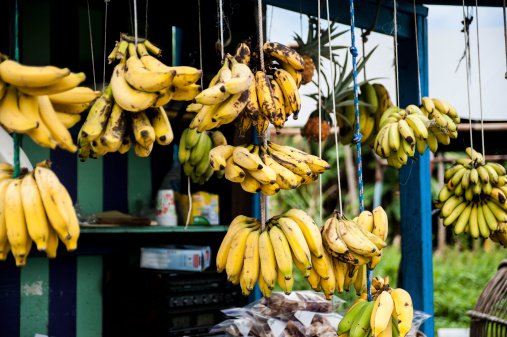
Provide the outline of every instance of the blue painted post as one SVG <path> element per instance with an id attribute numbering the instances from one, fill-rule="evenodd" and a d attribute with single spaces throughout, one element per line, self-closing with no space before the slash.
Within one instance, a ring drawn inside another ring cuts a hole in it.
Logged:
<path id="1" fill-rule="evenodd" d="M 399 285 L 409 292 L 412 297 L 414 309 L 423 311 L 431 315 L 434 315 L 433 296 L 432 236 L 431 205 L 430 156 L 430 151 L 426 150 L 425 154 L 421 156 L 416 153 L 415 160 L 409 160 L 408 164 L 400 169 L 400 195 L 402 248 L 401 275 Z M 400 104 L 403 108 L 410 104 L 419 104 L 415 34 L 410 38 L 399 39 L 399 50 L 404 51 L 399 54 Z M 421 92 L 422 96 L 428 95 L 428 59 L 427 20 L 425 16 L 417 15 L 417 28 L 419 47 L 419 62 L 421 77 Z M 434 320 L 432 316 L 420 329 L 429 337 L 434 336 Z"/>
<path id="2" fill-rule="evenodd" d="M 258 219 L 261 219 L 261 210 L 260 206 L 261 202 L 261 193 L 254 193 L 256 194 L 252 194 L 251 201 L 251 205 L 252 217 L 254 217 Z M 253 290 L 250 294 L 249 297 L 249 301 L 250 303 L 255 301 L 261 298 L 262 296 L 258 283 L 257 282 Z M 253 140 L 252 143 L 257 144 L 259 144 L 259 138 L 257 137 L 257 133 L 256 129 L 253 129 L 253 137 L 252 135 Z"/>

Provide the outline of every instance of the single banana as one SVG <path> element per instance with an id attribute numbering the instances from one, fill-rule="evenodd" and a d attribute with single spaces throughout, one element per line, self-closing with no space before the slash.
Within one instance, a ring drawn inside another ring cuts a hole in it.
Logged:
<path id="1" fill-rule="evenodd" d="M 210 151 L 209 156 L 209 162 L 215 171 L 217 171 L 225 169 L 227 164 L 227 160 L 232 156 L 235 147 L 230 145 L 220 145 L 215 147 Z M 212 137 L 213 140 L 213 134 Z"/>
<path id="2" fill-rule="evenodd" d="M 252 83 L 250 89 L 250 94 L 246 105 L 244 108 L 243 112 L 249 117 L 252 122 L 252 123 L 255 127 L 258 123 L 258 121 L 260 110 L 260 109 L 257 96 L 256 83 L 255 79 L 253 77 Z"/>
<path id="3" fill-rule="evenodd" d="M 490 228 L 489 228 L 484 215 L 482 203 L 479 203 L 477 209 L 477 221 L 479 229 L 480 234 L 485 238 L 489 237 L 491 233 Z"/>
<path id="4" fill-rule="evenodd" d="M 274 97 L 270 82 L 266 74 L 262 71 L 258 71 L 255 76 L 256 87 L 256 91 L 260 109 L 262 113 L 271 123 L 275 123 L 276 107 Z"/>
<path id="5" fill-rule="evenodd" d="M 290 170 L 294 173 L 303 176 L 310 176 L 312 173 L 312 171 L 308 165 L 304 161 L 297 159 L 293 158 L 293 157 L 281 152 L 272 149 L 268 147 L 268 152 L 271 157 L 277 162 L 281 165 Z"/>
<path id="6" fill-rule="evenodd" d="M 372 316 L 372 312 L 374 311 L 375 307 L 375 302 L 368 302 L 359 313 L 356 317 L 351 326 L 350 333 L 351 336 L 364 337 L 368 336 L 368 335 L 371 330 L 370 324 L 371 325 L 370 321 Z"/>
<path id="7" fill-rule="evenodd" d="M 335 290 L 336 279 L 334 273 L 334 267 L 332 258 L 328 253 L 324 251 L 322 259 L 324 259 L 326 262 L 328 268 L 328 272 L 329 278 L 327 279 L 321 277 L 320 282 L 320 284 L 327 300 L 331 300 Z"/>
<path id="8" fill-rule="evenodd" d="M 246 171 L 245 173 L 244 171 L 245 176 L 242 182 L 239 183 L 241 183 L 241 187 L 247 192 L 252 193 L 256 193 L 261 191 L 261 184 L 255 179 Z M 227 166 L 226 169 L 227 171 Z"/>
<path id="9" fill-rule="evenodd" d="M 236 147 L 233 152 L 232 158 L 236 164 L 248 170 L 261 170 L 265 166 L 261 159 L 258 156 L 251 153 L 246 148 L 242 147 Z"/>
<path id="10" fill-rule="evenodd" d="M 69 114 L 60 112 L 56 112 L 57 117 L 64 126 L 68 129 L 69 129 L 76 124 L 81 120 L 81 116 L 77 114 Z"/>
<path id="11" fill-rule="evenodd" d="M 5 192 L 5 211 L 4 211 L 6 231 L 9 243 L 10 243 L 14 256 L 19 257 L 24 257 L 27 253 L 26 248 L 26 244 L 29 237 L 26 224 L 22 201 L 21 190 L 21 179 L 15 179 L 10 182 Z"/>
<path id="12" fill-rule="evenodd" d="M 373 230 L 374 223 L 374 219 L 373 214 L 369 211 L 364 210 L 366 211 L 361 212 L 358 218 L 358 219 L 357 223 L 362 226 L 365 230 L 371 233 Z"/>
<path id="13" fill-rule="evenodd" d="M 21 93 L 19 96 L 19 108 L 22 114 L 27 118 L 38 123 L 38 127 L 30 130 L 26 132 L 32 139 L 35 142 L 39 145 L 44 147 L 48 147 L 52 149 L 56 148 L 57 144 L 51 137 L 51 133 L 43 122 L 39 112 L 38 102 L 37 97 Z"/>
<path id="14" fill-rule="evenodd" d="M 247 104 L 250 93 L 248 89 L 240 93 L 231 95 L 218 109 L 212 117 L 212 122 L 219 122 L 221 126 L 224 124 L 228 124 L 235 120 Z"/>
<path id="15" fill-rule="evenodd" d="M 77 152 L 77 147 L 73 143 L 72 137 L 67 129 L 59 119 L 56 113 L 53 108 L 48 96 L 37 96 L 38 101 L 39 109 L 42 120 L 47 127 L 51 133 L 51 137 L 57 142 L 60 147 L 70 152 Z"/>
<path id="16" fill-rule="evenodd" d="M 278 69 L 274 75 L 276 81 L 279 85 L 282 91 L 284 96 L 287 100 L 290 105 L 290 110 L 293 112 L 299 112 L 301 108 L 301 101 L 297 85 L 290 73 L 283 69 Z"/>
<path id="17" fill-rule="evenodd" d="M 311 254 L 303 233 L 296 222 L 290 218 L 282 217 L 278 219 L 278 223 L 288 241 L 293 253 L 300 262 L 308 269 L 312 269 L 311 260 Z"/>
<path id="18" fill-rule="evenodd" d="M 235 164 L 232 155 L 228 158 L 226 162 L 225 169 L 225 176 L 227 180 L 234 182 L 242 183 L 244 181 L 246 174 L 244 170 L 239 166 Z"/>
<path id="19" fill-rule="evenodd" d="M 30 130 L 34 129 L 38 127 L 38 122 L 34 120 L 28 119 L 20 110 L 18 103 L 18 92 L 15 86 L 10 85 L 7 89 L 7 91 L 4 97 L 0 102 L 0 123 L 7 128 L 13 131 L 21 133 L 25 133 Z"/>
<path id="20" fill-rule="evenodd" d="M 325 242 L 329 249 L 339 254 L 345 254 L 349 252 L 349 248 L 341 236 L 339 229 L 338 221 L 334 216 L 326 221 L 322 234 L 323 243 Z"/>
<path id="21" fill-rule="evenodd" d="M 169 145 L 173 141 L 174 137 L 173 131 L 166 112 L 162 106 L 156 109 L 155 116 L 152 118 L 151 123 L 154 129 L 157 143 L 161 145 Z"/>
<path id="22" fill-rule="evenodd" d="M 374 220 L 374 224 L 372 233 L 384 241 L 388 240 L 387 239 L 388 233 L 388 218 L 386 213 L 384 209 L 380 206 L 376 207 L 372 212 Z"/>
<path id="23" fill-rule="evenodd" d="M 371 314 L 371 318 L 370 323 L 372 331 L 372 336 L 379 336 L 381 332 L 385 330 L 388 325 L 391 321 L 391 317 L 394 307 L 394 303 L 393 298 L 389 292 L 385 291 L 380 293 L 376 300 Z"/>
<path id="24" fill-rule="evenodd" d="M 259 276 L 260 270 L 259 247 L 260 228 L 251 232 L 250 233 L 247 238 L 245 249 L 242 274 L 243 276 L 246 288 L 250 291 L 253 290 Z"/>
<path id="25" fill-rule="evenodd" d="M 310 167 L 311 171 L 317 173 L 321 173 L 325 171 L 330 169 L 332 167 L 326 161 L 318 157 L 304 152 L 293 147 L 287 146 L 282 146 L 268 141 L 268 146 L 274 150 L 284 153 L 289 156 L 302 161 L 306 163 Z"/>
<path id="26" fill-rule="evenodd" d="M 398 123 L 400 135 L 407 141 L 407 143 L 411 145 L 415 143 L 415 137 L 413 132 L 408 123 L 403 119 L 401 119 Z"/>
<path id="27" fill-rule="evenodd" d="M 65 237 L 59 237 L 65 245 L 68 251 L 73 251 L 77 249 L 77 241 L 79 237 L 80 233 L 80 229 L 78 220 L 73 204 L 72 200 L 68 192 L 65 187 L 61 184 L 61 188 L 65 202 L 66 207 L 69 218 L 68 231 L 71 237 L 69 240 Z"/>
<path id="28" fill-rule="evenodd" d="M 47 246 L 48 228 L 49 225 L 38 187 L 34 178 L 33 173 L 31 173 L 24 176 L 21 182 L 21 195 L 25 219 L 28 232 L 29 235 L 36 244 L 39 251 L 45 251 Z"/>
<path id="29" fill-rule="evenodd" d="M 279 270 L 278 269 L 277 276 L 278 284 L 285 294 L 288 295 L 292 292 L 293 285 L 294 283 L 294 279 L 292 278 L 288 280 L 284 278 L 284 274 Z"/>
<path id="30" fill-rule="evenodd" d="M 324 249 L 322 243 L 322 238 L 320 234 L 317 226 L 311 217 L 305 212 L 301 210 L 297 209 L 291 209 L 281 216 L 289 218 L 295 221 L 299 227 L 303 234 L 310 251 L 318 258 L 322 257 Z"/>
<path id="31" fill-rule="evenodd" d="M 120 109 L 121 107 L 113 102 L 113 94 L 110 86 L 109 85 L 102 95 L 98 98 L 90 109 L 87 118 L 84 123 L 81 129 L 81 138 L 90 142 L 94 140 L 101 134 L 103 129 L 107 122 L 114 104 L 114 106 L 118 106 L 116 110 Z"/>
<path id="32" fill-rule="evenodd" d="M 63 69 L 51 66 L 38 67 L 22 65 L 12 60 L 4 60 L 0 65 L 0 76 L 2 80 L 15 86 L 38 87 L 51 85 L 56 83 L 61 79 L 69 75 L 71 71 L 67 68 L 63 68 Z"/>
<path id="33" fill-rule="evenodd" d="M 156 140 L 156 136 L 155 131 L 149 119 L 144 111 L 139 111 L 141 112 L 131 113 L 132 123 L 132 130 L 136 140 L 141 146 L 146 148 L 153 144 Z"/>
<path id="34" fill-rule="evenodd" d="M 104 131 L 100 139 L 101 144 L 108 148 L 108 152 L 115 152 L 119 149 L 122 144 L 123 139 L 127 128 L 127 114 L 119 105 L 115 104 L 112 110 L 106 126 Z"/>
<path id="35" fill-rule="evenodd" d="M 119 153 L 122 154 L 126 153 L 131 148 L 132 144 L 132 139 L 130 135 L 126 132 L 123 138 L 122 143 L 119 149 L 118 150 Z"/>
<path id="36" fill-rule="evenodd" d="M 417 117 L 414 115 L 407 115 L 406 119 L 405 119 L 409 125 L 414 131 L 414 135 L 419 139 L 427 139 L 428 135 L 428 131 L 422 120 Z"/>
<path id="37" fill-rule="evenodd" d="M 238 94 L 243 92 L 250 88 L 253 80 L 253 75 L 248 65 L 238 62 L 235 58 L 231 58 L 231 79 L 224 83 L 227 92 L 231 94 Z"/>
<path id="38" fill-rule="evenodd" d="M 71 104 L 67 104 L 53 103 L 53 108 L 54 106 L 55 111 L 59 111 L 71 114 L 77 114 L 81 113 L 89 108 L 90 104 L 90 103 Z"/>
<path id="39" fill-rule="evenodd" d="M 242 269 L 244 261 L 245 249 L 247 240 L 249 235 L 254 229 L 247 227 L 246 228 L 242 228 L 237 231 L 232 240 L 228 254 L 226 265 L 226 269 L 227 275 L 229 280 L 239 275 Z"/>
<path id="40" fill-rule="evenodd" d="M 400 148 L 400 133 L 398 129 L 399 125 L 399 123 L 394 123 L 389 126 L 388 136 L 389 138 L 389 146 L 391 150 L 397 152 Z"/>
<path id="41" fill-rule="evenodd" d="M 234 58 L 237 62 L 247 65 L 250 63 L 250 49 L 246 43 L 240 43 L 237 48 L 236 51 Z"/>
<path id="42" fill-rule="evenodd" d="M 240 229 L 250 227 L 255 227 L 257 225 L 254 218 L 250 218 L 245 216 L 237 216 L 232 222 L 229 226 L 229 228 L 221 244 L 217 253 L 216 261 L 217 271 L 220 273 L 226 268 L 226 264 L 231 243 L 235 235 Z"/>
<path id="43" fill-rule="evenodd" d="M 297 86 L 297 88 L 300 88 L 302 81 L 302 72 L 301 70 L 297 70 L 289 64 L 280 60 L 278 62 L 282 68 L 288 72 L 294 80 Z M 297 119 L 297 116 L 298 112 L 294 112 L 294 119 Z"/>
<path id="44" fill-rule="evenodd" d="M 273 248 L 275 255 L 279 273 L 283 274 L 284 279 L 289 280 L 293 278 L 292 273 L 293 264 L 291 252 L 289 244 L 283 232 L 280 228 L 276 226 L 272 226 L 269 230 L 269 235 Z"/>
<path id="45" fill-rule="evenodd" d="M 294 50 L 282 44 L 274 42 L 266 42 L 263 46 L 263 51 L 269 55 L 290 65 L 296 70 L 304 70 L 304 62 L 302 57 Z"/>
<path id="46" fill-rule="evenodd" d="M 86 77 L 84 73 L 73 73 L 61 79 L 57 82 L 51 85 L 38 87 L 18 86 L 17 87 L 18 90 L 26 94 L 35 96 L 48 95 L 56 94 L 70 90 L 76 87 L 85 80 Z"/>
<path id="47" fill-rule="evenodd" d="M 277 278 L 277 267 L 275 254 L 268 231 L 266 230 L 260 234 L 259 239 L 259 257 L 260 261 L 261 277 L 259 277 L 259 281 L 262 277 L 266 284 L 269 289 L 273 289 Z"/>
<path id="48" fill-rule="evenodd" d="M 280 187 L 282 189 L 289 190 L 297 187 L 297 179 L 294 173 L 288 169 L 281 165 L 272 158 L 267 153 L 265 149 L 261 147 L 260 150 L 260 157 L 264 164 L 268 167 L 272 169 L 276 174 L 276 182 Z"/>
<path id="49" fill-rule="evenodd" d="M 259 277 L 258 282 L 258 283 L 260 290 L 265 298 L 270 298 L 272 290 L 269 288 L 268 287 L 266 281 L 261 277 Z"/>
<path id="50" fill-rule="evenodd" d="M 284 96 L 282 91 L 278 83 L 274 79 L 270 79 L 269 82 L 271 86 L 275 105 L 274 121 L 273 125 L 275 126 L 277 134 L 281 133 L 281 128 L 283 127 L 286 120 L 285 109 Z"/>
<path id="51" fill-rule="evenodd" d="M 56 94 L 50 95 L 48 96 L 52 103 L 69 104 L 84 104 L 89 103 L 101 95 L 99 91 L 95 91 L 87 87 L 76 87 L 67 91 Z"/>
<path id="52" fill-rule="evenodd" d="M 148 157 L 152 150 L 154 145 L 154 143 L 151 143 L 149 146 L 145 147 L 143 146 L 135 140 L 134 140 L 133 144 L 135 152 L 138 157 Z"/>

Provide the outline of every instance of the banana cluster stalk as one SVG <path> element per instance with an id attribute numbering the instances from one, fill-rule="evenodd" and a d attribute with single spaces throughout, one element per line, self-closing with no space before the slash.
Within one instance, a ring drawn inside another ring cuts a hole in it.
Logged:
<path id="1" fill-rule="evenodd" d="M 209 162 L 215 171 L 225 170 L 225 178 L 233 182 L 238 182 L 245 191 L 251 193 L 261 192 L 262 194 L 270 196 L 275 194 L 281 189 L 288 190 L 296 188 L 303 184 L 308 184 L 317 180 L 319 175 L 331 168 L 328 163 L 316 156 L 311 155 L 289 146 L 283 146 L 268 142 L 267 150 L 261 146 L 252 144 L 235 147 L 230 145 L 218 146 L 209 152 Z"/>
<path id="2" fill-rule="evenodd" d="M 389 94 L 387 90 L 382 84 L 376 83 L 372 84 L 366 82 L 359 87 L 361 92 L 358 97 L 359 105 L 360 131 L 362 136 L 361 144 L 371 144 L 374 140 L 379 131 L 380 119 L 383 114 L 388 108 L 392 107 L 392 102 Z M 355 111 L 354 104 L 350 104 L 341 109 L 342 114 L 337 116 L 337 123 L 340 128 L 340 137 L 342 144 L 347 145 L 352 142 L 356 130 Z M 351 93 L 344 100 L 353 103 L 355 94 Z"/>
<path id="3" fill-rule="evenodd" d="M 372 280 L 372 301 L 368 302 L 366 289 L 348 310 L 339 325 L 337 332 L 339 336 L 358 337 L 405 337 L 410 330 L 413 319 L 413 304 L 410 294 L 406 291 L 400 288 L 393 289 L 389 287 L 389 275 L 386 278 L 376 277 Z"/>
<path id="4" fill-rule="evenodd" d="M 460 123 L 460 119 L 455 109 L 450 104 L 438 99 L 431 99 L 427 97 L 422 97 L 422 104 L 420 108 L 414 105 L 407 106 L 404 110 L 394 106 L 387 109 L 381 117 L 379 126 L 380 130 L 374 142 L 374 150 L 380 156 L 387 159 L 389 165 L 398 168 L 398 169 L 407 164 L 408 158 L 414 156 L 416 147 L 420 154 L 424 153 L 427 145 L 431 152 L 436 152 L 438 147 L 438 142 L 448 146 L 451 138 L 457 138 L 456 123 Z"/>
<path id="5" fill-rule="evenodd" d="M 284 214 L 270 218 L 263 232 L 260 222 L 256 219 L 243 216 L 239 216 L 234 219 L 218 251 L 216 260 L 218 272 L 226 271 L 229 280 L 234 284 L 240 284 L 243 294 L 248 295 L 258 281 L 261 292 L 268 299 L 277 282 L 286 294 L 290 294 L 294 283 L 293 270 L 294 263 L 308 278 L 312 272 L 313 261 L 327 259 L 318 228 L 312 218 L 302 210 L 292 209 Z"/>
<path id="6" fill-rule="evenodd" d="M 57 146 L 71 152 L 76 152 L 77 148 L 73 141 L 68 129 L 81 120 L 80 114 L 88 108 L 91 102 L 97 98 L 100 93 L 89 88 L 77 86 L 85 80 L 85 73 L 71 73 L 69 69 L 50 66 L 38 67 L 22 65 L 12 60 L 6 60 L 0 63 L 0 124 L 9 132 L 14 132 L 26 134 L 31 137 L 34 142 L 41 146 L 55 149 Z"/>
<path id="7" fill-rule="evenodd" d="M 19 178 L 13 179 L 14 167 L 6 163 L 0 163 L 0 260 L 5 260 L 11 250 L 18 267 L 24 266 L 33 241 L 39 251 L 45 251 L 48 258 L 56 258 L 59 237 L 69 251 L 75 250 L 80 232 L 78 220 L 72 201 L 67 191 L 53 171 L 49 169 L 50 162 L 46 161 L 36 165 L 35 171 L 29 172 L 23 169 Z"/>
<path id="8" fill-rule="evenodd" d="M 206 131 L 198 134 L 197 129 L 186 128 L 183 132 L 180 140 L 178 156 L 183 168 L 185 174 L 190 177 L 193 183 L 198 183 L 202 185 L 211 178 L 214 172 L 213 168 L 210 164 L 208 159 L 211 150 L 220 146 L 228 146 L 225 136 L 219 131 L 210 132 Z M 226 173 L 222 170 L 216 174 L 220 178 Z"/>
<path id="9" fill-rule="evenodd" d="M 485 238 L 491 237 L 493 241 L 501 243 L 503 246 L 507 246 L 507 180 L 506 169 L 498 163 L 486 163 L 482 154 L 469 147 L 466 151 L 469 157 L 461 158 L 445 172 L 444 177 L 446 184 L 439 193 L 436 207 L 441 209 L 441 216 L 446 226 L 452 225 L 455 234 L 468 233 L 474 238 L 481 236 Z"/>

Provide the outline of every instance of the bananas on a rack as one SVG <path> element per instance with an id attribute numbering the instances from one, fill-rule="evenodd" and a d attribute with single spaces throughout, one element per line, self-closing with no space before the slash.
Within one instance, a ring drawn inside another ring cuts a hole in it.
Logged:
<path id="1" fill-rule="evenodd" d="M 124 153 L 133 148 L 137 156 L 146 157 L 151 153 L 155 142 L 164 146 L 170 144 L 174 137 L 171 125 L 166 112 L 163 106 L 173 100 L 192 100 L 200 91 L 200 86 L 195 84 L 202 75 L 202 71 L 191 67 L 168 67 L 147 52 L 148 50 L 159 57 L 162 51 L 146 40 L 138 44 L 136 49 L 134 43 L 128 43 L 129 37 L 122 35 L 122 39 L 109 57 L 110 61 L 120 58 L 120 62 L 115 68 L 109 85 L 91 108 L 78 136 L 79 155 L 82 162 L 90 158 L 98 158 L 109 152 L 117 152 Z"/>
<path id="2" fill-rule="evenodd" d="M 100 94 L 87 87 L 78 87 L 85 79 L 85 73 L 71 73 L 69 69 L 50 66 L 39 67 L 22 65 L 12 60 L 1 61 L 5 58 L 0 53 L 0 123 L 7 131 L 28 134 L 36 144 L 53 149 L 57 146 L 71 152 L 76 152 L 77 148 L 73 143 L 71 135 L 67 129 L 71 127 L 81 119 L 80 113 L 87 109 L 91 102 Z"/>
<path id="3" fill-rule="evenodd" d="M 0 163 L 0 224 L 0 260 L 5 260 L 10 250 L 14 256 L 17 266 L 23 267 L 34 241 L 39 251 L 45 251 L 48 258 L 55 258 L 58 245 L 58 237 L 64 243 L 69 251 L 76 249 L 80 230 L 77 216 L 74 209 L 72 201 L 67 191 L 53 171 L 49 169 L 50 162 L 46 161 L 36 165 L 35 171 L 29 172 L 23 168 L 19 178 L 13 179 L 14 167 L 6 163 Z"/>
<path id="4" fill-rule="evenodd" d="M 190 177 L 193 183 L 198 183 L 202 185 L 212 177 L 214 170 L 208 159 L 211 150 L 217 147 L 233 147 L 228 145 L 224 135 L 219 131 L 208 132 L 208 131 L 198 133 L 196 129 L 188 128 L 184 130 L 180 139 L 179 150 L 178 156 L 183 168 L 185 174 Z M 224 175 L 224 171 L 222 170 L 216 174 L 220 178 Z"/>
<path id="5" fill-rule="evenodd" d="M 281 189 L 287 190 L 296 188 L 303 184 L 308 184 L 318 180 L 318 175 L 331 168 L 328 163 L 316 156 L 311 155 L 289 146 L 282 146 L 269 142 L 267 151 L 261 146 L 252 144 L 235 147 L 230 145 L 218 146 L 209 152 L 209 162 L 215 171 L 225 170 L 225 178 L 233 182 L 238 182 L 245 191 L 252 193 L 260 192 L 265 195 L 274 195 Z"/>
<path id="6" fill-rule="evenodd" d="M 410 294 L 406 291 L 400 288 L 393 289 L 389 287 L 389 275 L 384 279 L 377 276 L 372 281 L 371 294 L 372 292 L 372 302 L 367 302 L 367 288 L 348 310 L 339 325 L 337 332 L 339 336 L 362 337 L 366 336 L 395 337 L 404 337 L 409 332 L 412 325 L 413 317 L 413 304 Z"/>
<path id="7" fill-rule="evenodd" d="M 469 147 L 465 150 L 470 158 L 460 158 L 453 166 L 446 170 L 444 177 L 446 184 L 439 193 L 436 207 L 441 209 L 441 216 L 444 220 L 443 224 L 447 226 L 452 225 L 455 234 L 468 233 L 474 238 L 483 237 L 489 237 L 507 248 L 507 180 L 506 169 L 498 163 L 486 163 L 482 154 Z"/>
<path id="8" fill-rule="evenodd" d="M 380 156 L 387 159 L 389 165 L 394 167 L 399 168 L 407 164 L 408 158 L 414 156 L 416 147 L 420 154 L 424 153 L 427 145 L 431 152 L 436 152 L 438 147 L 438 142 L 448 146 L 451 138 L 457 138 L 456 123 L 460 123 L 460 119 L 456 111 L 450 104 L 438 99 L 431 99 L 423 96 L 421 109 L 414 105 L 407 106 L 404 110 L 394 106 L 387 109 L 380 118 L 379 132 L 375 139 L 374 148 L 375 152 Z"/>
<path id="9" fill-rule="evenodd" d="M 262 231 L 260 222 L 256 219 L 243 216 L 236 217 L 231 224 L 217 254 L 216 262 L 218 272 L 226 271 L 229 280 L 234 284 L 240 284 L 244 296 L 248 295 L 258 281 L 262 294 L 269 298 L 272 290 L 277 282 L 286 294 L 291 293 L 294 282 L 293 271 L 293 263 L 308 277 L 315 267 L 311 268 L 314 260 L 324 260 L 326 253 L 322 245 L 322 240 L 317 226 L 308 214 L 301 210 L 292 209 L 283 214 L 272 218 L 266 223 L 265 231 Z"/>

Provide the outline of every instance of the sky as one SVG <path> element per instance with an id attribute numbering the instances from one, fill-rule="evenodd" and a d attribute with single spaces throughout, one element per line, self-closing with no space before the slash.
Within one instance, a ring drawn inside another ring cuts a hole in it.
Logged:
<path id="1" fill-rule="evenodd" d="M 458 62 L 464 51 L 464 39 L 462 30 L 463 11 L 461 6 L 429 6 L 428 22 L 429 56 L 429 89 L 430 97 L 440 98 L 454 105 L 462 118 L 469 118 L 466 71 L 464 60 L 456 72 Z M 484 120 L 507 120 L 507 81 L 504 77 L 506 70 L 506 58 L 503 31 L 503 17 L 501 8 L 479 7 L 479 32 L 481 67 L 482 108 Z M 394 76 L 394 50 L 392 37 L 372 32 L 366 47 L 367 52 L 378 45 L 366 68 L 368 78 L 382 78 L 374 81 L 385 85 L 390 93 L 393 100 L 396 96 Z M 292 37 L 295 31 L 299 33 L 301 29 L 299 13 L 288 11 L 275 7 L 268 6 L 266 19 L 268 40 L 288 44 L 293 43 Z M 470 93 L 471 115 L 473 120 L 480 120 L 480 108 L 477 51 L 477 37 L 475 8 L 473 8 L 474 16 L 470 34 L 471 52 Z M 310 113 L 316 109 L 316 102 L 305 95 L 317 92 L 317 87 L 311 83 L 301 87 L 302 109 L 296 122 L 292 118 L 285 124 L 289 127 L 303 126 Z M 334 45 L 350 46 L 350 34 L 345 34 L 335 40 Z M 303 37 L 307 35 L 307 19 L 303 17 Z M 360 56 L 363 54 L 360 37 L 357 46 Z M 337 31 L 348 30 L 349 26 L 339 25 Z M 341 62 L 344 62 L 345 49 L 339 52 Z M 324 20 L 321 25 L 324 30 L 327 26 Z M 363 80 L 362 72 L 358 79 Z M 356 29 L 356 36 L 361 34 Z M 277 20 L 269 20 L 274 16 Z M 331 73 L 326 69 L 326 75 Z M 348 70 L 352 67 L 349 63 Z"/>

